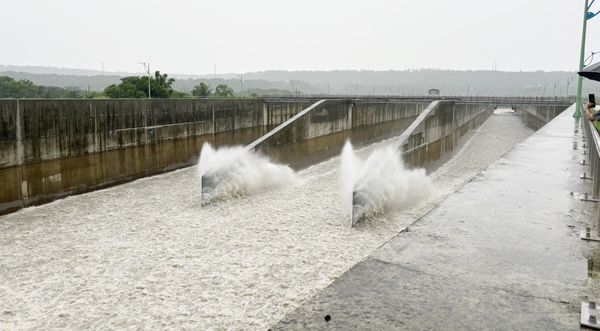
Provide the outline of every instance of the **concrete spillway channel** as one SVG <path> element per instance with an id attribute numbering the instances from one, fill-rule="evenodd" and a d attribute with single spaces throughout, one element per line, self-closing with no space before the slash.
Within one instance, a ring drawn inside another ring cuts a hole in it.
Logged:
<path id="1" fill-rule="evenodd" d="M 301 182 L 283 188 L 251 196 L 243 196 L 202 207 L 200 200 L 201 181 L 195 167 L 188 168 L 77 196 L 73 196 L 38 207 L 27 208 L 0 218 L 0 329 L 99 328 L 116 328 L 265 329 L 277 322 L 397 233 L 408 226 L 517 143 L 532 133 L 513 112 L 491 115 L 491 109 L 485 109 L 479 125 L 454 127 L 463 133 L 434 144 L 426 144 L 417 137 L 444 137 L 443 118 L 476 111 L 477 106 L 440 103 L 430 112 L 442 117 L 427 117 L 428 126 L 417 127 L 404 143 L 406 163 L 416 167 L 425 155 L 432 155 L 431 174 L 439 196 L 425 204 L 360 222 L 356 228 L 350 228 L 340 201 L 339 186 L 339 157 L 332 157 L 317 163 L 328 155 L 338 155 L 345 138 L 359 138 L 357 155 L 366 156 L 377 148 L 398 142 L 391 130 L 383 134 L 387 140 L 375 143 L 372 132 L 356 130 L 352 134 L 342 127 L 332 134 L 337 148 L 325 148 L 318 134 L 326 126 L 316 116 L 325 116 L 324 108 L 317 107 L 313 116 L 298 122 L 292 131 L 279 133 L 299 143 L 288 150 L 278 143 L 286 140 L 277 135 L 259 150 L 279 161 L 290 156 L 290 164 L 298 165 Z M 327 106 L 327 115 L 339 111 L 339 124 L 348 123 L 349 104 L 337 102 Z M 415 120 L 394 122 L 403 130 Z M 450 160 L 443 165 L 435 164 L 445 158 Z M 456 139 L 454 148 L 450 148 L 450 139 Z M 420 128 L 438 128 L 427 131 Z"/>
<path id="2" fill-rule="evenodd" d="M 399 137 L 393 139 L 388 143 L 392 149 L 402 151 L 402 158 L 407 159 L 410 166 L 415 167 L 423 167 L 446 160 L 448 156 L 460 142 L 460 138 L 469 130 L 478 127 L 490 114 L 492 107 L 488 104 L 457 104 L 453 101 L 434 101 L 418 115 Z M 385 174 L 373 174 L 371 169 L 364 169 L 356 178 L 352 178 L 351 192 L 342 199 L 353 199 L 346 203 L 351 226 L 355 226 L 360 219 L 371 209 L 377 208 L 381 196 L 386 194 L 385 190 L 373 189 L 378 186 L 382 186 L 380 180 Z M 327 100 L 319 100 L 283 123 L 267 134 L 245 147 L 246 151 L 259 150 L 272 140 L 276 140 L 278 136 L 291 135 L 300 135 L 310 141 L 310 130 L 315 125 L 310 119 L 311 113 L 316 112 L 326 104 Z M 233 181 L 233 177 L 238 176 L 234 168 L 239 166 L 239 162 L 228 158 L 213 165 L 203 166 L 203 160 L 201 156 L 202 198 L 204 204 L 209 203 L 213 198 Z M 342 127 L 349 127 L 352 132 L 352 106 L 342 110 Z M 269 152 L 268 148 L 262 148 L 262 153 Z M 402 169 L 386 169 L 391 171 L 398 172 Z M 328 142 L 327 147 L 335 147 Z M 295 143 L 295 139 L 287 139 Z M 387 162 L 381 160 L 371 162 Z"/>

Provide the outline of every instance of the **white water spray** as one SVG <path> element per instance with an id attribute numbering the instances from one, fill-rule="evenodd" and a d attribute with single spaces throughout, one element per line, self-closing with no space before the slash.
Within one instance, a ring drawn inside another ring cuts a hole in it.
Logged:
<path id="1" fill-rule="evenodd" d="M 378 214 L 405 209 L 422 203 L 433 196 L 434 190 L 430 179 L 426 174 L 424 169 L 409 170 L 405 168 L 400 152 L 392 147 L 377 148 L 364 162 L 354 152 L 351 143 L 347 141 L 342 151 L 341 162 L 341 182 L 343 207 L 349 214 L 358 213 L 362 216 L 371 217 Z"/>
<path id="2" fill-rule="evenodd" d="M 299 184 L 300 180 L 294 171 L 288 166 L 274 163 L 269 159 L 256 153 L 239 146 L 231 147 L 222 147 L 216 150 L 209 144 L 205 142 L 201 153 L 198 168 L 198 173 L 203 179 L 203 185 L 208 187 L 202 187 L 203 201 L 219 200 L 239 196 L 252 194 L 280 187 Z"/>

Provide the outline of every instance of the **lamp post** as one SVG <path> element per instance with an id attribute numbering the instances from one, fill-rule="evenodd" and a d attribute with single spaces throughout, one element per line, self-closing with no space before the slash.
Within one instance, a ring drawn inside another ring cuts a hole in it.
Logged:
<path id="1" fill-rule="evenodd" d="M 150 63 L 143 62 L 139 62 L 144 66 L 144 71 L 147 72 L 148 76 L 148 98 L 151 99 L 151 84 L 150 67 Z"/>
<path id="2" fill-rule="evenodd" d="M 584 58 L 586 37 L 587 27 L 587 21 L 591 19 L 596 16 L 599 12 L 594 13 L 589 11 L 595 0 L 592 0 L 591 3 L 587 0 L 585 2 L 583 20 L 582 34 L 581 41 L 580 54 L 579 71 L 583 70 L 584 64 Z M 581 115 L 582 97 L 583 79 L 580 75 L 578 79 L 576 109 L 573 116 L 580 119 Z"/>

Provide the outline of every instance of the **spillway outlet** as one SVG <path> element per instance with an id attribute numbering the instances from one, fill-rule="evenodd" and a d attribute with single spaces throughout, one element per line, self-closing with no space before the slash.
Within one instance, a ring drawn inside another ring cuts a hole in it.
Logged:
<path id="1" fill-rule="evenodd" d="M 201 205 L 204 206 L 210 203 L 214 200 L 215 196 L 215 192 L 219 181 L 216 175 L 210 174 L 205 174 L 201 176 Z"/>
<path id="2" fill-rule="evenodd" d="M 351 227 L 355 227 L 358 223 L 360 221 L 364 219 L 367 208 L 369 204 L 367 196 L 363 192 L 359 191 L 353 190 L 352 195 L 352 199 L 351 220 L 350 218 L 351 223 Z"/>

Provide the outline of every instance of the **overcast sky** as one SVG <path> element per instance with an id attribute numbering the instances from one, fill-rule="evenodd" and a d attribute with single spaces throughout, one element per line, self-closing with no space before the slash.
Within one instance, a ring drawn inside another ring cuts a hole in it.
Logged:
<path id="1" fill-rule="evenodd" d="M 0 64 L 49 66 L 100 69 L 103 62 L 106 71 L 141 71 L 140 61 L 150 61 L 154 69 L 170 73 L 212 74 L 215 63 L 219 73 L 247 72 L 273 69 L 294 70 L 369 69 L 379 70 L 421 68 L 466 69 L 491 69 L 495 62 L 498 70 L 577 70 L 583 0 L 343 0 L 245 0 L 232 1 L 172 0 L 168 1 L 148 0 L 6 0 L 0 4 L 0 30 L 2 34 Z M 600 50 L 600 16 L 588 22 L 588 53 Z"/>

